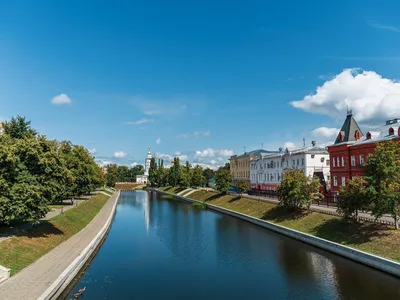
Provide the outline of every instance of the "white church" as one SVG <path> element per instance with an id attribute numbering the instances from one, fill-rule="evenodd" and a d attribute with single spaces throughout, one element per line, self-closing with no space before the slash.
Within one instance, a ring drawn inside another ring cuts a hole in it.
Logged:
<path id="1" fill-rule="evenodd" d="M 148 178 L 150 165 L 151 157 L 152 159 L 151 154 L 150 148 L 149 146 L 147 156 L 145 160 L 144 169 L 144 175 L 137 175 L 136 178 L 136 182 L 142 184 L 147 184 L 148 182 Z"/>

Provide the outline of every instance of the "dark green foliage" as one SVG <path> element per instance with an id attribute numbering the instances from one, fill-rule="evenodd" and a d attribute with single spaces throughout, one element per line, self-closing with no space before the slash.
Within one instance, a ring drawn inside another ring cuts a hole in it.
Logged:
<path id="1" fill-rule="evenodd" d="M 233 178 L 231 173 L 230 170 L 224 167 L 222 167 L 216 172 L 215 177 L 215 182 L 216 188 L 219 192 L 224 193 L 226 193 L 232 186 L 233 182 Z"/>
<path id="2" fill-rule="evenodd" d="M 366 184 L 367 183 L 365 179 L 361 177 L 356 177 L 347 181 L 345 186 L 340 189 L 340 200 L 338 203 L 338 212 L 342 213 L 344 219 L 358 218 L 358 211 L 362 209 L 367 203 Z"/>
<path id="3" fill-rule="evenodd" d="M 175 157 L 173 161 L 173 164 L 169 169 L 168 179 L 169 185 L 174 186 L 178 186 L 181 176 L 181 170 L 180 161 L 178 157 Z"/>
<path id="4" fill-rule="evenodd" d="M 287 169 L 284 174 L 283 179 L 278 189 L 280 196 L 280 201 L 279 205 L 286 207 L 290 209 L 300 209 L 305 207 L 309 208 L 313 200 L 321 199 L 322 195 L 319 193 L 320 183 L 319 179 L 316 177 L 308 177 L 304 175 L 303 171 L 296 169 Z"/>
<path id="5" fill-rule="evenodd" d="M 192 171 L 191 182 L 191 186 L 195 188 L 198 187 L 202 187 L 205 183 L 205 178 L 203 174 L 203 169 L 199 166 L 195 166 Z"/>
<path id="6" fill-rule="evenodd" d="M 367 196 L 372 206 L 372 213 L 377 219 L 385 214 L 389 214 L 394 218 L 396 229 L 400 228 L 399 227 L 400 195 L 400 143 L 391 141 L 378 144 L 377 145 L 375 152 L 369 157 L 366 163 L 366 178 L 368 182 L 367 192 Z"/>
<path id="7" fill-rule="evenodd" d="M 154 157 L 152 157 L 150 161 L 149 174 L 148 179 L 152 186 L 158 185 L 157 184 L 157 177 L 158 167 L 156 162 L 156 158 Z"/>
<path id="8" fill-rule="evenodd" d="M 12 117 L 10 121 L 6 122 L 4 122 L 3 127 L 5 135 L 7 135 L 12 138 L 17 139 L 21 139 L 27 137 L 33 137 L 37 135 L 36 131 L 30 127 L 30 121 L 25 121 L 25 117 L 17 116 L 16 118 Z"/>
<path id="9" fill-rule="evenodd" d="M 244 193 L 248 192 L 249 188 L 249 185 L 247 181 L 243 180 L 239 180 L 237 186 L 237 190 L 240 195 L 242 195 Z"/>
<path id="10" fill-rule="evenodd" d="M 213 176 L 214 178 L 215 173 L 212 169 L 208 168 L 207 168 L 203 170 L 203 175 L 205 179 L 206 185 L 209 186 L 209 181 Z"/>
<path id="11" fill-rule="evenodd" d="M 100 170 L 87 150 L 81 146 L 75 146 L 68 142 L 49 141 L 43 136 L 39 135 L 30 127 L 30 123 L 22 117 L 12 118 L 10 122 L 5 123 L 5 135 L 0 137 L 0 224 L 8 224 L 15 220 L 21 220 L 37 224 L 40 218 L 44 217 L 48 210 L 48 205 L 69 197 L 88 193 L 100 184 Z"/>

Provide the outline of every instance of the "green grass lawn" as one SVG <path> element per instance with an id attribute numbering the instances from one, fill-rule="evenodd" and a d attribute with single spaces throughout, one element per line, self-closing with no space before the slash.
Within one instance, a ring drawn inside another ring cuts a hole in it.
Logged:
<path id="1" fill-rule="evenodd" d="M 167 187 L 163 187 L 157 188 L 160 190 L 175 194 L 176 194 L 187 189 L 187 188 L 176 187 L 166 186 Z"/>
<path id="2" fill-rule="evenodd" d="M 70 209 L 63 214 L 58 215 L 50 220 L 43 222 L 34 229 L 26 231 L 19 235 L 4 241 L 0 243 L 0 265 L 4 266 L 11 269 L 11 275 L 14 275 L 66 240 L 71 237 L 85 227 L 97 214 L 106 203 L 109 197 L 103 194 L 97 194 L 78 206 Z"/>
<path id="3" fill-rule="evenodd" d="M 394 227 L 373 223 L 366 222 L 362 223 L 347 223 L 338 217 L 321 213 L 306 211 L 299 213 L 288 212 L 283 208 L 273 204 L 236 196 L 227 195 L 221 196 L 214 192 L 198 191 L 193 193 L 189 197 L 192 199 L 198 200 L 255 217 L 312 235 L 351 247 L 396 261 L 400 261 L 400 231 L 394 230 Z"/>

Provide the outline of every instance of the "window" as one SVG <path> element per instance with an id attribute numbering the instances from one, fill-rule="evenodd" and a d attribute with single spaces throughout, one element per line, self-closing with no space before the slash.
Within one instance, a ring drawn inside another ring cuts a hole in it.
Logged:
<path id="1" fill-rule="evenodd" d="M 304 158 L 302 158 L 302 166 L 304 166 Z"/>
<path id="2" fill-rule="evenodd" d="M 337 178 L 337 176 L 334 176 L 333 179 L 333 185 L 336 186 L 338 185 Z"/>
<path id="3" fill-rule="evenodd" d="M 311 158 L 314 159 L 315 157 L 314 153 L 313 155 L 312 153 Z"/>
<path id="4" fill-rule="evenodd" d="M 337 167 L 340 167 L 340 157 L 337 157 Z"/>
<path id="5" fill-rule="evenodd" d="M 266 168 L 266 163 L 264 163 L 264 168 Z"/>
<path id="6" fill-rule="evenodd" d="M 342 157 L 342 165 L 344 168 L 345 164 L 345 159 L 346 158 Z"/>
<path id="7" fill-rule="evenodd" d="M 346 178 L 343 176 L 342 175 L 341 181 L 341 185 L 344 186 L 345 186 L 345 184 Z"/>
<path id="8" fill-rule="evenodd" d="M 289 162 L 287 160 L 286 162 L 286 166 L 288 167 L 289 166 Z"/>
<path id="9" fill-rule="evenodd" d="M 333 167 L 336 167 L 336 161 L 334 157 L 333 160 Z"/>
<path id="10" fill-rule="evenodd" d="M 300 165 L 299 160 L 298 158 L 297 160 L 297 166 L 299 166 Z"/>
<path id="11" fill-rule="evenodd" d="M 351 156 L 351 166 L 355 166 L 356 165 L 356 161 L 355 156 Z"/>
<path id="12" fill-rule="evenodd" d="M 292 161 L 292 166 L 295 166 L 295 160 Z"/>
<path id="13" fill-rule="evenodd" d="M 328 158 L 326 161 L 326 166 L 330 166 L 330 160 Z"/>
<path id="14" fill-rule="evenodd" d="M 362 155 L 361 154 L 359 158 L 360 162 L 360 165 L 363 166 L 364 164 L 364 156 Z"/>
<path id="15" fill-rule="evenodd" d="M 277 162 L 277 168 L 279 168 L 279 162 Z"/>

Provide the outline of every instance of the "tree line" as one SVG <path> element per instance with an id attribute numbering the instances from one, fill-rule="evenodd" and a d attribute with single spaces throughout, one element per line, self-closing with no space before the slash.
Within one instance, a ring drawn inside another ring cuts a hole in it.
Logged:
<path id="1" fill-rule="evenodd" d="M 193 167 L 188 161 L 182 165 L 179 158 L 175 157 L 172 164 L 169 168 L 165 167 L 162 159 L 157 160 L 154 156 L 150 161 L 149 174 L 148 178 L 149 182 L 152 186 L 167 186 L 194 187 L 198 187 L 209 186 L 209 180 L 215 176 L 215 171 L 209 168 L 204 169 L 200 166 L 197 165 Z"/>
<path id="2" fill-rule="evenodd" d="M 105 178 L 105 182 L 107 186 L 114 187 L 116 182 L 136 182 L 136 176 L 139 175 L 143 175 L 144 173 L 144 169 L 142 165 L 137 165 L 129 168 L 128 166 L 124 166 L 124 165 L 119 166 L 115 164 L 109 164 L 104 167 L 107 171 L 104 177 Z"/>
<path id="3" fill-rule="evenodd" d="M 18 116 L 3 124 L 4 133 L 0 137 L 0 224 L 8 224 L 13 221 L 20 220 L 37 224 L 40 218 L 44 217 L 49 210 L 48 204 L 57 203 L 61 200 L 81 196 L 89 193 L 102 184 L 104 179 L 102 169 L 95 163 L 94 159 L 86 148 L 79 145 L 75 145 L 68 141 L 49 140 L 30 126 L 31 122 L 20 116 Z"/>

